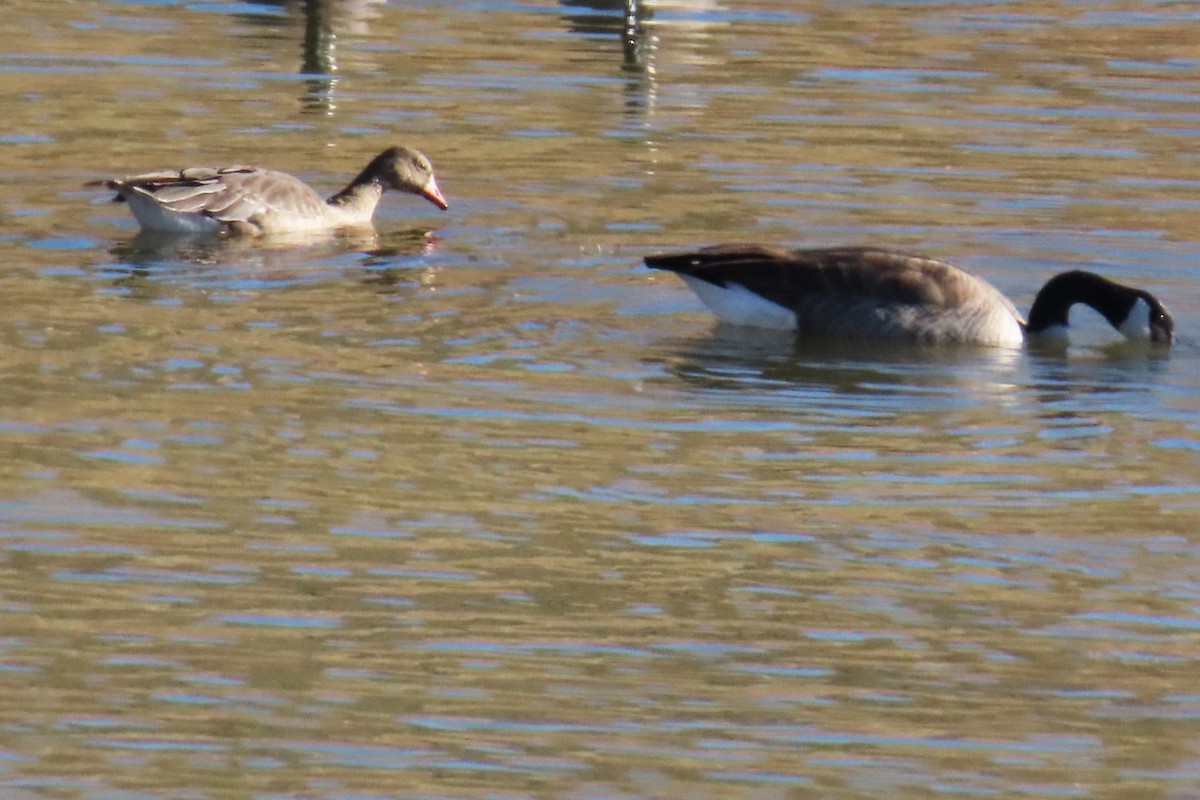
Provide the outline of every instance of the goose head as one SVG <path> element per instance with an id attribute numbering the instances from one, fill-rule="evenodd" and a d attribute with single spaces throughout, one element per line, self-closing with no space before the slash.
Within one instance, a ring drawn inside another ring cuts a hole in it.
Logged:
<path id="1" fill-rule="evenodd" d="M 1156 297 L 1146 291 L 1136 290 L 1137 297 L 1129 308 L 1124 321 L 1118 326 L 1118 330 L 1130 340 L 1160 343 L 1172 343 L 1174 335 L 1174 322 L 1168 311 Z"/>
<path id="2" fill-rule="evenodd" d="M 425 198 L 443 210 L 447 209 L 448 205 L 438 186 L 429 160 L 421 152 L 402 146 L 395 146 L 384 151 L 374 158 L 364 171 L 362 177 L 377 182 L 385 189 L 398 190 L 414 194 Z"/>
<path id="3" fill-rule="evenodd" d="M 1030 311 L 1026 330 L 1032 335 L 1053 335 L 1066 332 L 1070 307 L 1076 303 L 1089 305 L 1105 317 L 1112 326 L 1129 340 L 1170 344 L 1174 337 L 1174 321 L 1160 300 L 1149 292 L 1112 281 L 1096 274 L 1080 270 L 1075 270 L 1054 276 L 1039 292 Z"/>

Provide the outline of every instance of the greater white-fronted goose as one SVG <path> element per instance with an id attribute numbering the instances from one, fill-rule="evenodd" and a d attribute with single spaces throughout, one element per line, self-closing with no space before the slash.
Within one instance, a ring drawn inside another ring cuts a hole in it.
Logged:
<path id="1" fill-rule="evenodd" d="M 738 325 L 795 330 L 800 336 L 944 343 L 964 343 L 1016 347 L 1029 338 L 1049 336 L 1065 337 L 1069 311 L 1076 302 L 1093 307 L 1128 339 L 1168 343 L 1173 340 L 1174 321 L 1158 299 L 1148 292 L 1120 284 L 1080 269 L 1062 273 L 1049 280 L 1037 294 L 1027 322 L 1008 299 L 985 280 L 951 264 L 916 255 L 866 247 L 790 250 L 752 245 L 721 245 L 690 252 L 646 256 L 646 266 L 678 273 L 708 307 L 723 321 Z"/>
<path id="2" fill-rule="evenodd" d="M 430 162 L 421 152 L 398 145 L 381 152 L 343 190 L 325 200 L 303 181 L 287 173 L 251 166 L 233 166 L 221 168 L 195 167 L 95 182 L 117 192 L 116 200 L 126 202 L 144 230 L 181 233 L 220 232 L 254 235 L 328 230 L 369 224 L 384 190 L 393 189 L 420 195 L 444 210 L 448 206 L 437 185 Z"/>

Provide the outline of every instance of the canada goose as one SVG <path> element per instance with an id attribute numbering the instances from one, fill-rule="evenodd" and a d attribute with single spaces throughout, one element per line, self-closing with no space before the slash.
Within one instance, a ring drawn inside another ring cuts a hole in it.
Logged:
<path id="1" fill-rule="evenodd" d="M 88 185 L 103 185 L 117 192 L 116 201 L 126 201 L 145 230 L 185 233 L 218 232 L 255 235 L 287 232 L 320 231 L 369 223 L 384 190 L 394 189 L 420 195 L 444 210 L 448 207 L 437 185 L 430 162 L 421 152 L 399 145 L 381 152 L 342 190 L 325 201 L 306 183 L 287 173 L 250 166 L 233 166 L 221 168 L 195 167 L 94 182 Z"/>
<path id="2" fill-rule="evenodd" d="M 1170 343 L 1173 339 L 1173 320 L 1159 300 L 1151 294 L 1084 271 L 1068 271 L 1054 277 L 1039 291 L 1026 322 L 1010 301 L 988 282 L 954 265 L 917 255 L 866 247 L 788 250 L 752 245 L 720 245 L 691 252 L 646 256 L 645 265 L 678 273 L 708 307 L 723 321 L 739 325 L 796 330 L 800 335 L 946 343 L 955 342 L 1014 347 L 1031 337 L 1053 335 L 1065 336 L 1069 310 L 1077 302 L 1094 308 L 1128 339 Z"/>

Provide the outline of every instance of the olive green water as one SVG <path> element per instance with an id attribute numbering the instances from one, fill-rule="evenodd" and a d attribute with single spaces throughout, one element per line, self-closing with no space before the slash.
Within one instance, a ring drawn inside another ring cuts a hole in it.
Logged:
<path id="1" fill-rule="evenodd" d="M 697 2 L 654 5 L 627 47 L 618 11 L 544 2 L 288 4 L 8 0 L 0 21 L 0 697 L 0 798 L 115 798 L 1194 798 L 1200 795 L 1200 281 L 1197 12 L 1190 3 L 927 3 Z M 638 267 L 644 252 L 730 239 L 799 244 L 876 243 L 921 250 L 978 270 L 1024 307 L 1053 272 L 1085 265 L 1160 293 L 1173 311 L 1182 340 L 1167 353 L 1116 346 L 1102 325 L 1080 313 L 1081 342 L 1067 353 L 803 347 L 773 336 L 719 328 L 679 281 Z M 375 233 L 268 244 L 138 238 L 132 217 L 84 181 L 168 166 L 254 162 L 290 170 L 330 192 L 393 141 L 417 145 L 431 157 L 452 209 L 388 195 Z"/>

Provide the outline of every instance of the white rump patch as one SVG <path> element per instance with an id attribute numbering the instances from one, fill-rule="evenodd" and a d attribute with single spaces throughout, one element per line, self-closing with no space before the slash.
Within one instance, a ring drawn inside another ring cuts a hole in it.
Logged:
<path id="1" fill-rule="evenodd" d="M 223 227 L 220 222 L 204 214 L 175 212 L 162 205 L 150 195 L 137 189 L 127 190 L 123 195 L 132 212 L 144 229 L 151 231 L 182 233 L 195 233 L 219 231 Z"/>
<path id="2" fill-rule="evenodd" d="M 736 325 L 786 330 L 796 330 L 798 326 L 795 313 L 747 289 L 740 284 L 729 282 L 723 287 L 692 276 L 680 275 L 695 293 L 722 321 Z"/>
<path id="3" fill-rule="evenodd" d="M 1118 329 L 1126 338 L 1132 341 L 1151 341 L 1151 333 L 1150 320 L 1151 308 L 1148 302 L 1143 298 L 1139 297 L 1130 310 L 1125 320 Z"/>

